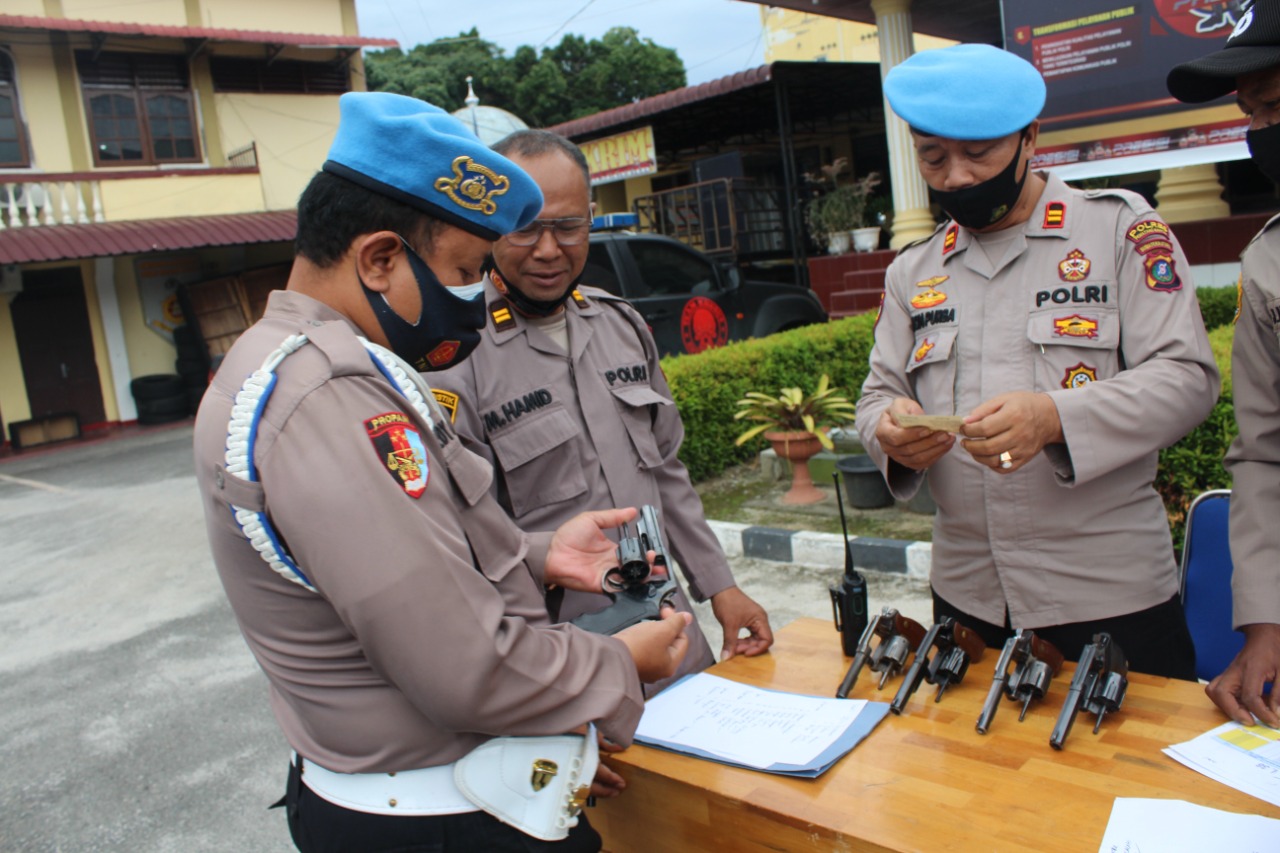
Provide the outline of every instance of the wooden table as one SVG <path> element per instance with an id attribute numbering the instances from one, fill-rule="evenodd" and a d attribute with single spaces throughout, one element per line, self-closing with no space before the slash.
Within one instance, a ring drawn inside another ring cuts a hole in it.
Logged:
<path id="1" fill-rule="evenodd" d="M 1024 722 L 1018 723 L 1018 705 L 1004 698 L 987 735 L 975 732 L 975 723 L 988 690 L 999 650 L 988 649 L 983 660 L 972 665 L 963 683 L 948 690 L 940 703 L 933 703 L 934 688 L 923 683 L 901 716 L 888 715 L 862 743 L 816 780 L 796 779 L 732 767 L 639 745 L 607 759 L 629 782 L 624 794 L 589 811 L 590 820 L 602 833 L 607 851 L 928 851 L 959 850 L 1096 851 L 1116 797 L 1179 799 L 1227 811 L 1280 818 L 1280 809 L 1201 775 L 1162 754 L 1161 748 L 1189 740 L 1227 721 L 1195 683 L 1134 674 L 1119 713 L 1107 716 L 1098 735 L 1092 734 L 1094 716 L 1081 711 L 1061 752 L 1050 748 L 1048 741 L 1070 683 L 1073 665 L 1064 666 L 1043 702 L 1033 703 Z M 779 631 L 772 652 L 761 657 L 732 659 L 709 670 L 716 675 L 765 688 L 831 696 L 849 666 L 830 622 L 803 618 Z M 876 691 L 877 675 L 864 670 L 850 698 L 891 701 L 901 681 L 900 675 Z"/>

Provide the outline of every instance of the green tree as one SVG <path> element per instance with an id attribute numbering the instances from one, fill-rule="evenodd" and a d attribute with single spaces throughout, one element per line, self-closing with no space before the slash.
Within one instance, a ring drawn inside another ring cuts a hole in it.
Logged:
<path id="1" fill-rule="evenodd" d="M 484 105 L 507 109 L 533 127 L 549 126 L 684 86 L 686 81 L 683 63 L 674 50 L 658 46 L 629 27 L 612 28 L 598 41 L 567 33 L 556 46 L 543 49 L 540 55 L 535 48 L 521 45 L 509 59 L 500 47 L 481 38 L 476 27 L 457 36 L 416 46 L 407 52 L 397 49 L 368 53 L 365 64 L 369 90 L 388 91 L 420 98 L 452 111 L 463 107 L 467 90 L 466 77 L 471 75 L 476 94 Z"/>

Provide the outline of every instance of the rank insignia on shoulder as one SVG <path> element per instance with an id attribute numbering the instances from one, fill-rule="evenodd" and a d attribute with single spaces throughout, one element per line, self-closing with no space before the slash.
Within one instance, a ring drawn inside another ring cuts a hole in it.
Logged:
<path id="1" fill-rule="evenodd" d="M 1045 204 L 1042 228 L 1047 229 L 1060 229 L 1064 227 L 1066 203 L 1059 201 L 1052 201 Z"/>
<path id="2" fill-rule="evenodd" d="M 453 177 L 440 177 L 435 181 L 434 188 L 443 193 L 453 202 L 463 208 L 480 212 L 487 216 L 495 213 L 498 208 L 496 197 L 505 194 L 510 188 L 510 180 L 505 176 L 499 175 L 487 167 L 475 162 L 471 157 L 464 155 L 455 158 L 452 163 Z"/>
<path id="3" fill-rule="evenodd" d="M 1080 388 L 1098 379 L 1096 369 L 1081 362 L 1075 366 L 1067 369 L 1061 384 L 1064 389 L 1071 389 Z"/>
<path id="4" fill-rule="evenodd" d="M 1087 278 L 1092 264 L 1079 249 L 1073 249 L 1058 266 L 1060 279 L 1069 282 L 1078 282 Z"/>
<path id="5" fill-rule="evenodd" d="M 576 305 L 580 308 L 588 307 L 589 303 L 588 299 L 576 288 L 571 291 L 571 296 Z"/>
<path id="6" fill-rule="evenodd" d="M 503 299 L 497 299 L 490 303 L 488 307 L 490 316 L 493 322 L 495 331 L 505 331 L 516 327 L 517 323 L 507 301 Z"/>
<path id="7" fill-rule="evenodd" d="M 433 388 L 432 391 L 434 397 L 438 404 L 449 413 L 451 423 L 455 422 L 459 397 L 457 394 L 445 390 Z"/>
<path id="8" fill-rule="evenodd" d="M 917 288 L 924 289 L 911 298 L 910 303 L 914 309 L 923 309 L 934 307 L 943 303 L 947 300 L 947 294 L 934 289 L 949 279 L 948 275 L 938 275 L 916 283 Z"/>
<path id="9" fill-rule="evenodd" d="M 959 226 L 953 222 L 948 228 L 944 236 L 942 253 L 944 256 L 953 250 L 955 247 L 958 235 Z"/>
<path id="10" fill-rule="evenodd" d="M 1170 255 L 1154 253 L 1146 256 L 1145 260 L 1146 274 L 1146 283 L 1149 289 L 1162 292 L 1174 292 L 1180 290 L 1182 286 L 1181 280 L 1177 273 L 1174 259 Z"/>
<path id="11" fill-rule="evenodd" d="M 412 420 L 402 412 L 388 412 L 364 421 L 366 431 L 380 459 L 394 481 L 411 497 L 417 499 L 424 493 L 429 479 L 428 457 L 419 432 Z"/>

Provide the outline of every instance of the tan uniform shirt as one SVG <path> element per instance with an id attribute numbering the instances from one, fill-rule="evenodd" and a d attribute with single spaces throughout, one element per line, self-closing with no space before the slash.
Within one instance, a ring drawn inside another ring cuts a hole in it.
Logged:
<path id="1" fill-rule="evenodd" d="M 1004 624 L 1006 604 L 1014 628 L 1046 627 L 1128 614 L 1168 601 L 1178 589 L 1166 512 L 1153 485 L 1159 449 L 1177 441 L 1204 418 L 1218 395 L 1218 377 L 1183 254 L 1169 230 L 1140 197 L 1123 191 L 1079 192 L 1051 175 L 1034 214 L 993 268 L 966 230 L 948 222 L 929 239 L 903 251 L 890 267 L 867 380 L 858 407 L 857 428 L 897 498 L 910 497 L 925 477 L 887 459 L 873 435 L 881 415 L 895 397 L 914 398 L 930 414 L 967 415 L 982 402 L 1009 391 L 1046 391 L 1056 404 L 1065 438 L 1011 475 L 1000 474 L 977 462 L 958 444 L 928 470 L 930 488 L 936 502 L 931 581 L 938 595 L 988 623 Z"/>
<path id="2" fill-rule="evenodd" d="M 596 288 L 584 288 L 564 305 L 570 349 L 568 353 L 507 305 L 490 280 L 485 283 L 491 314 L 480 346 L 469 360 L 434 377 L 433 386 L 456 396 L 456 430 L 467 446 L 495 463 L 495 493 L 525 530 L 550 530 L 584 510 L 652 504 L 660 509 L 668 548 L 682 569 L 694 599 L 702 601 L 735 584 L 727 560 L 704 516 L 701 503 L 677 454 L 685 431 L 660 366 L 657 350 L 642 318 L 624 301 Z M 678 674 L 700 671 L 715 661 L 695 622 L 688 628 L 692 646 Z M 564 620 L 608 605 L 603 595 L 566 591 L 559 617 Z"/>
<path id="3" fill-rule="evenodd" d="M 1269 221 L 1246 249 L 1242 263 L 1240 314 L 1234 331 L 1232 378 L 1235 413 L 1240 432 L 1227 455 L 1226 464 L 1234 479 L 1230 521 L 1235 626 L 1259 623 L 1280 623 L 1280 525 L 1276 524 L 1280 507 L 1280 216 Z"/>
<path id="4" fill-rule="evenodd" d="M 375 367 L 349 322 L 319 302 L 293 292 L 273 292 L 263 319 L 244 334 L 229 352 L 201 406 L 195 429 L 195 459 L 215 564 L 249 647 L 269 679 L 272 707 L 289 743 L 302 755 L 338 772 L 400 771 L 452 762 L 492 736 L 560 734 L 593 720 L 611 740 L 629 743 L 643 706 L 635 665 L 622 642 L 549 622 L 539 580 L 549 538 L 524 535 L 489 494 L 491 466 L 464 449 L 440 411 L 434 431 Z M 228 419 L 239 385 L 290 335 L 301 332 L 312 341 L 282 361 L 254 448 L 261 482 L 248 484 L 223 471 Z M 320 592 L 315 594 L 276 574 L 249 545 L 232 517 L 228 504 L 266 510 L 293 557 Z"/>

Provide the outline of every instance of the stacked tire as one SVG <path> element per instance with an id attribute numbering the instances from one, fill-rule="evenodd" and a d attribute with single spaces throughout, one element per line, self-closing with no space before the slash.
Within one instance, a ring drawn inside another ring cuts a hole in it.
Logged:
<path id="1" fill-rule="evenodd" d="M 176 327 L 173 333 L 177 357 L 175 364 L 175 371 L 182 380 L 187 401 L 187 413 L 195 415 L 207 385 L 210 373 L 210 361 L 205 343 L 196 329 L 189 325 Z"/>
<path id="2" fill-rule="evenodd" d="M 181 376 L 170 374 L 154 374 L 135 378 L 131 382 L 131 392 L 136 406 L 138 423 L 146 425 L 165 423 L 183 419 L 189 415 L 190 407 L 186 386 Z"/>

